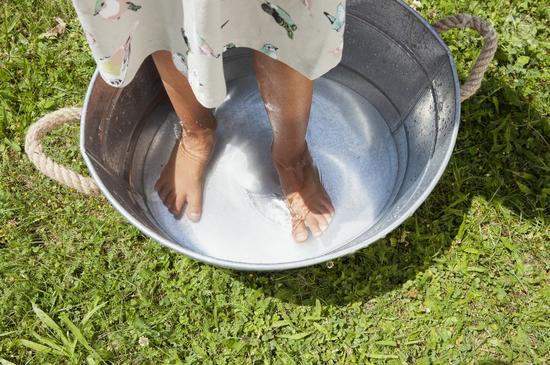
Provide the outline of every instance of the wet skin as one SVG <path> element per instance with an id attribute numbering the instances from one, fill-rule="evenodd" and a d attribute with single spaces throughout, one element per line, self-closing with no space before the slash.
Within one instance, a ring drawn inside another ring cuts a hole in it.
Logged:
<path id="1" fill-rule="evenodd" d="M 308 229 L 317 237 L 328 227 L 334 213 L 334 208 L 328 195 L 323 187 L 317 170 L 310 155 L 305 138 L 309 119 L 313 88 L 313 82 L 287 65 L 260 52 L 254 51 L 254 66 L 258 83 L 273 130 L 272 156 L 292 219 L 292 235 L 295 241 L 302 242 L 309 237 Z M 172 214 L 178 217 L 184 213 L 192 221 L 199 221 L 202 211 L 202 200 L 205 171 L 215 143 L 214 131 L 216 127 L 216 121 L 210 110 L 202 106 L 195 97 L 187 80 L 174 66 L 169 52 L 161 51 L 153 55 L 154 61 L 172 103 L 182 125 L 182 138 L 175 147 L 155 186 L 161 198 Z"/>

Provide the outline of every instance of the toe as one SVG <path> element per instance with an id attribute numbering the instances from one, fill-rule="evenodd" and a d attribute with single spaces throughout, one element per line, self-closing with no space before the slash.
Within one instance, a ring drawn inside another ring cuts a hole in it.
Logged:
<path id="1" fill-rule="evenodd" d="M 332 216 L 333 214 L 334 216 L 335 210 L 330 199 L 327 196 L 326 199 L 322 199 L 320 202 L 321 206 L 325 209 L 322 210 L 327 212 Z"/>
<path id="2" fill-rule="evenodd" d="M 160 196 L 160 192 L 165 188 L 167 184 L 166 184 L 159 179 L 155 184 L 154 189 Z"/>
<path id="3" fill-rule="evenodd" d="M 316 219 L 318 224 L 318 226 L 321 232 L 324 232 L 328 227 L 329 222 L 327 220 L 324 215 L 320 213 L 316 213 L 314 216 L 314 219 Z"/>
<path id="4" fill-rule="evenodd" d="M 310 213 L 306 216 L 305 223 L 306 225 L 311 231 L 314 236 L 319 236 L 322 232 L 320 228 L 317 220 L 314 215 L 315 214 Z"/>
<path id="5" fill-rule="evenodd" d="M 327 225 L 331 223 L 333 214 L 333 209 L 330 205 L 326 204 L 320 202 L 318 205 L 317 210 L 318 208 L 318 214 L 322 216 L 324 220 Z"/>
<path id="6" fill-rule="evenodd" d="M 164 199 L 164 204 L 169 210 L 171 208 L 173 203 L 176 198 L 176 193 L 173 189 L 166 194 L 166 199 Z"/>
<path id="7" fill-rule="evenodd" d="M 189 219 L 194 222 L 198 222 L 200 219 L 202 211 L 202 188 L 199 184 L 199 188 L 195 188 L 193 192 L 189 194 L 188 199 L 188 205 L 186 209 L 186 214 Z"/>
<path id="8" fill-rule="evenodd" d="M 168 195 L 172 190 L 170 186 L 168 184 L 164 184 L 166 185 L 161 186 L 158 192 L 160 199 L 165 203 L 166 203 L 166 199 Z"/>
<path id="9" fill-rule="evenodd" d="M 173 213 L 177 218 L 181 217 L 185 203 L 187 198 L 185 194 L 179 194 L 181 195 L 177 195 L 172 205 L 172 210 L 175 212 Z"/>
<path id="10" fill-rule="evenodd" d="M 315 219 L 317 219 L 318 225 L 321 231 L 322 232 L 323 232 L 327 229 L 330 224 L 332 220 L 332 213 L 326 208 L 319 204 L 319 205 L 316 209 L 311 211 L 315 214 Z"/>
<path id="11" fill-rule="evenodd" d="M 323 213 L 322 215 L 327 223 L 328 224 L 330 224 L 332 220 L 333 214 L 326 212 L 328 213 Z"/>
<path id="12" fill-rule="evenodd" d="M 169 185 L 166 180 L 167 179 L 163 178 L 163 174 L 161 174 L 161 175 L 156 182 L 154 186 L 154 189 L 158 192 L 164 187 L 167 185 Z"/>
<path id="13" fill-rule="evenodd" d="M 160 177 L 156 182 L 154 186 L 154 190 L 158 192 L 161 187 L 162 187 L 163 183 L 162 179 Z"/>
<path id="14" fill-rule="evenodd" d="M 167 206 L 169 211 L 174 215 L 176 215 L 176 210 L 174 209 L 176 201 L 177 196 L 174 192 L 173 194 L 169 194 L 167 198 L 166 199 L 166 206 Z"/>
<path id="15" fill-rule="evenodd" d="M 306 227 L 303 221 L 301 221 L 294 224 L 293 225 L 293 229 L 292 233 L 293 237 L 296 242 L 303 242 L 307 240 L 308 236 L 308 232 Z"/>

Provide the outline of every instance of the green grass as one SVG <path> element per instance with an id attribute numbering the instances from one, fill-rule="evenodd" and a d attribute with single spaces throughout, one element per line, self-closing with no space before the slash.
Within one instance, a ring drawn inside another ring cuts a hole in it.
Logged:
<path id="1" fill-rule="evenodd" d="M 413 363 L 550 364 L 550 232 L 547 220 L 549 216 L 550 58 L 550 8 L 538 0 L 425 0 L 419 10 L 431 20 L 457 12 L 469 12 L 490 19 L 500 34 L 500 48 L 479 94 L 463 105 L 462 125 L 456 149 L 442 180 L 417 213 L 388 237 L 351 256 L 327 264 L 283 273 L 253 274 L 224 270 L 201 264 L 160 247 L 124 221 L 104 199 L 83 196 L 60 186 L 36 172 L 22 151 L 25 130 L 38 116 L 61 107 L 81 104 L 94 66 L 69 1 L 9 1 L 0 2 L 0 337 L 0 364 L 86 363 L 143 364 L 175 363 L 215 364 L 322 364 Z M 48 149 L 62 162 L 84 171 L 78 148 L 76 127 L 68 127 L 48 138 Z M 444 36 L 455 55 L 461 76 L 465 76 L 481 42 L 473 33 L 453 31 Z M 56 15 L 68 22 L 67 31 L 57 39 L 44 39 L 39 36 L 55 25 Z"/>

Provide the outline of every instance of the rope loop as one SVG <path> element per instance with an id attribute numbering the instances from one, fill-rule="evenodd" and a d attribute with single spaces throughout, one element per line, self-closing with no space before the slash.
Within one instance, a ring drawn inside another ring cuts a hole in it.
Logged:
<path id="1" fill-rule="evenodd" d="M 442 33 L 448 30 L 455 28 L 463 29 L 470 28 L 480 33 L 483 37 L 484 43 L 479 56 L 472 69 L 466 82 L 461 87 L 461 100 L 462 102 L 474 95 L 480 87 L 483 77 L 495 55 L 498 43 L 498 36 L 493 26 L 486 21 L 476 16 L 468 14 L 457 14 L 442 19 L 433 25 L 434 28 L 437 32 Z"/>
<path id="2" fill-rule="evenodd" d="M 25 142 L 25 151 L 30 160 L 40 172 L 62 184 L 89 195 L 98 194 L 99 190 L 95 182 L 89 177 L 85 177 L 68 168 L 57 163 L 45 154 L 41 142 L 45 135 L 51 131 L 69 122 L 79 121 L 82 109 L 74 107 L 60 109 L 44 116 L 31 126 L 27 132 Z"/>

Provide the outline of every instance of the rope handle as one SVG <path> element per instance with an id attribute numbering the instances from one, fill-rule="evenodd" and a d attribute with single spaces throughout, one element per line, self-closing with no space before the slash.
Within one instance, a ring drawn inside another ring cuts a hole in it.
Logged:
<path id="1" fill-rule="evenodd" d="M 41 142 L 44 136 L 49 132 L 66 123 L 71 122 L 79 121 L 82 109 L 74 107 L 60 109 L 44 116 L 31 126 L 27 132 L 25 142 L 25 151 L 30 160 L 40 172 L 64 185 L 75 189 L 85 194 L 98 194 L 99 190 L 92 178 L 83 176 L 70 169 L 55 162 L 43 152 L 43 148 Z"/>
<path id="2" fill-rule="evenodd" d="M 459 28 L 461 29 L 470 28 L 477 31 L 482 35 L 484 40 L 482 49 L 465 83 L 461 87 L 461 102 L 465 101 L 476 93 L 480 87 L 485 73 L 494 57 L 497 49 L 498 37 L 496 32 L 493 26 L 483 19 L 469 14 L 456 14 L 442 19 L 433 25 L 434 29 L 438 32 L 441 33 L 454 28 Z"/>

